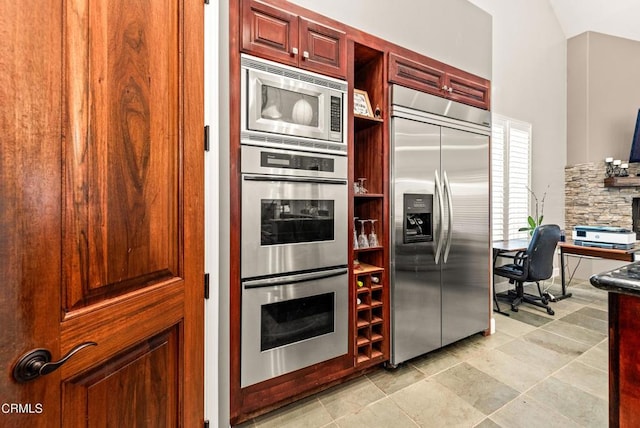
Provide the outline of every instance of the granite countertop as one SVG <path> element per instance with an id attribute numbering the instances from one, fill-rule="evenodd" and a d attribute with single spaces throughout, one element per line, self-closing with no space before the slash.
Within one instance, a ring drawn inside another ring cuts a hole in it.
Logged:
<path id="1" fill-rule="evenodd" d="M 609 292 L 613 292 L 631 295 L 640 296 L 640 262 L 635 262 L 616 269 L 591 276 L 590 281 L 594 287 L 605 290 Z"/>

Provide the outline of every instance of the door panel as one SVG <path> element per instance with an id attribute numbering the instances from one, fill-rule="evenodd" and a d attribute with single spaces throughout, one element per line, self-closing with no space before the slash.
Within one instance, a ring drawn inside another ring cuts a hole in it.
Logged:
<path id="1" fill-rule="evenodd" d="M 6 377 L 0 384 L 0 394 L 6 402 L 28 404 L 41 411 L 2 415 L 2 424 L 18 427 L 134 426 L 203 426 L 203 149 L 203 2 L 194 0 L 131 1 L 71 0 L 43 5 L 29 0 L 0 6 L 0 26 L 10 39 L 0 47 L 2 104 L 0 108 L 0 126 L 4 137 L 0 189 L 3 208 L 0 218 L 3 287 L 0 292 L 0 324 L 4 325 L 0 355 Z M 25 383 L 16 383 L 9 374 L 20 356 L 32 348 L 47 348 L 55 361 L 86 340 L 98 343 L 77 353 L 58 370 Z"/>
<path id="2" fill-rule="evenodd" d="M 298 57 L 294 53 L 294 49 L 298 49 L 298 16 L 266 4 L 260 1 L 248 0 L 242 2 L 242 50 L 269 59 L 294 66 L 298 66 Z"/>
<path id="3" fill-rule="evenodd" d="M 393 207 L 392 240 L 392 276 L 391 280 L 393 308 L 392 319 L 393 342 L 392 363 L 395 364 L 441 347 L 440 282 L 440 265 L 435 263 L 435 235 L 433 242 L 403 243 L 404 204 L 403 194 L 432 194 L 435 202 L 435 175 L 440 166 L 440 127 L 406 119 L 393 118 L 393 168 L 393 189 L 392 193 Z M 439 221 L 438 210 L 434 207 L 434 225 Z"/>
<path id="4" fill-rule="evenodd" d="M 174 427 L 179 426 L 178 388 L 179 368 L 175 363 L 179 355 L 179 334 L 176 328 L 157 336 L 125 352 L 110 360 L 107 365 L 102 365 L 85 374 L 72 379 L 63 384 L 65 400 L 64 407 L 79 410 L 74 412 L 64 412 L 62 426 L 117 427 Z"/>
<path id="5" fill-rule="evenodd" d="M 159 99 L 177 100 L 179 92 L 178 17 L 177 0 L 166 0 L 162 2 L 98 1 L 74 0 L 65 17 L 68 30 L 64 42 L 67 103 L 66 177 L 65 248 L 69 257 L 65 266 L 67 309 L 85 305 L 95 296 L 108 294 L 113 296 L 181 275 L 179 268 L 179 201 L 180 177 L 177 173 L 180 151 L 178 136 L 179 107 L 177 103 L 157 103 Z"/>
<path id="6" fill-rule="evenodd" d="M 453 211 L 451 222 L 453 228 L 450 232 L 451 244 L 447 260 L 442 266 L 443 272 L 443 293 L 442 298 L 443 324 L 443 346 L 488 328 L 489 320 L 489 249 L 487 244 L 489 240 L 489 136 L 443 127 L 442 132 L 442 169 L 448 180 Z M 448 224 L 448 215 L 444 222 Z"/>
<path id="7" fill-rule="evenodd" d="M 300 65 L 301 67 L 324 74 L 331 75 L 340 78 L 346 78 L 346 63 L 347 61 L 346 34 L 342 31 L 331 28 L 306 19 L 301 17 L 299 21 L 300 41 L 300 47 L 302 54 Z"/>

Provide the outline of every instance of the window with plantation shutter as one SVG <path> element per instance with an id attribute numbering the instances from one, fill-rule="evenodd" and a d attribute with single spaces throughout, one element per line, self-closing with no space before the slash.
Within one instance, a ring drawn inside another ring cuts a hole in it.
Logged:
<path id="1" fill-rule="evenodd" d="M 531 124 L 511 119 L 494 114 L 492 120 L 492 240 L 502 240 L 527 237 L 527 232 L 519 232 L 518 229 L 527 226 L 527 218 L 529 214 L 529 193 L 527 189 L 530 184 L 530 159 L 531 137 Z"/>

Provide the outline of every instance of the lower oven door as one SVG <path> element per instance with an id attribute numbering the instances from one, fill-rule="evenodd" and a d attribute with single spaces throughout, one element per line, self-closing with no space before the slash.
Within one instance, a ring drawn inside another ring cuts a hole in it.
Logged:
<path id="1" fill-rule="evenodd" d="M 348 279 L 346 266 L 334 269 L 242 282 L 241 343 L 241 388 L 324 361 L 346 354 L 348 350 Z"/>
<path id="2" fill-rule="evenodd" d="M 343 180 L 287 176 L 242 174 L 241 261 L 241 277 L 245 279 L 291 272 L 344 265 L 348 259 L 347 216 L 347 181 Z"/>

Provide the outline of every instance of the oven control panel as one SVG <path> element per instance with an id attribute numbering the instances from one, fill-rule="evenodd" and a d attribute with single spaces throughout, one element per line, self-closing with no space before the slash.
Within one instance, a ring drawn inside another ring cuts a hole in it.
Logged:
<path id="1" fill-rule="evenodd" d="M 304 155 L 278 152 L 266 151 L 261 151 L 261 166 L 271 168 L 282 168 L 309 171 L 313 171 L 334 172 L 334 159 L 312 155 Z"/>
<path id="2" fill-rule="evenodd" d="M 347 160 L 345 156 L 284 149 L 246 145 L 241 145 L 241 174 L 261 174 L 289 176 L 323 178 L 341 180 L 346 180 L 348 168 Z"/>

